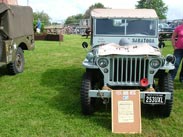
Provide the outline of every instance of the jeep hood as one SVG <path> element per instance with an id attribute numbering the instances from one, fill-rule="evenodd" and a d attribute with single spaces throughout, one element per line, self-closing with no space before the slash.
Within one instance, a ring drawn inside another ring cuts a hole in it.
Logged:
<path id="1" fill-rule="evenodd" d="M 110 55 L 157 55 L 157 56 L 161 55 L 160 49 L 158 48 L 153 47 L 148 44 L 144 43 L 145 44 L 137 44 L 122 46 L 114 43 L 110 43 L 105 45 L 100 46 L 98 50 L 98 54 L 99 56 Z"/>

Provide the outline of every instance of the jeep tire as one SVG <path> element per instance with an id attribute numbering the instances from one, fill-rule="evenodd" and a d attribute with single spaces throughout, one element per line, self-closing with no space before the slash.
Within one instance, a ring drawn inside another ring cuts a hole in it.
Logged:
<path id="1" fill-rule="evenodd" d="M 7 67 L 8 71 L 10 75 L 15 75 L 15 74 L 23 72 L 24 68 L 24 57 L 23 50 L 19 47 L 18 46 L 16 53 L 16 55 L 14 56 L 16 56 L 14 61 L 8 64 Z"/>
<path id="2" fill-rule="evenodd" d="M 82 81 L 80 94 L 81 100 L 81 105 L 82 113 L 85 115 L 90 115 L 94 112 L 94 108 L 95 100 L 97 99 L 89 97 L 89 90 L 93 88 L 92 87 L 94 83 L 92 81 L 92 73 L 88 71 L 86 71 L 83 76 L 83 80 Z"/>
<path id="3" fill-rule="evenodd" d="M 1 35 L 0 37 L 0 62 L 2 59 L 3 47 L 3 41 Z"/>
<path id="4" fill-rule="evenodd" d="M 155 106 L 160 117 L 169 117 L 172 109 L 173 103 L 173 88 L 174 90 L 173 86 L 174 88 L 173 83 L 173 81 L 169 73 L 164 73 L 164 75 L 163 73 L 159 79 L 158 84 L 158 86 L 160 91 L 163 92 L 167 92 L 171 93 L 171 98 L 170 100 L 166 100 L 166 104 L 164 105 Z"/>

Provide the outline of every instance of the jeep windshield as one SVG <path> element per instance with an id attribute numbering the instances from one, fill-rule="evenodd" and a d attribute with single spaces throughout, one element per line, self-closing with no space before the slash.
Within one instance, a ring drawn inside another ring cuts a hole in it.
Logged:
<path id="1" fill-rule="evenodd" d="M 157 27 L 157 20 L 147 19 L 124 19 L 118 18 L 120 19 L 113 18 L 115 19 L 104 18 L 96 19 L 94 25 L 95 23 L 95 31 L 94 31 L 96 35 L 101 35 L 99 34 L 106 35 L 116 35 L 133 36 L 155 36 L 158 34 L 156 33 Z"/>

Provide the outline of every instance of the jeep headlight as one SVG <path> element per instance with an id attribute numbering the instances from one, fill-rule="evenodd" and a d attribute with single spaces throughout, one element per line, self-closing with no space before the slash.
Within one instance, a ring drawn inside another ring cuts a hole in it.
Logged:
<path id="1" fill-rule="evenodd" d="M 150 62 L 150 66 L 155 69 L 159 68 L 161 65 L 161 61 L 158 59 L 152 59 Z"/>
<path id="2" fill-rule="evenodd" d="M 86 57 L 90 63 L 93 59 L 94 57 L 94 56 L 92 52 L 89 52 Z"/>
<path id="3" fill-rule="evenodd" d="M 98 65 L 102 68 L 106 68 L 104 67 L 108 66 L 108 60 L 105 58 L 100 58 L 98 61 Z"/>

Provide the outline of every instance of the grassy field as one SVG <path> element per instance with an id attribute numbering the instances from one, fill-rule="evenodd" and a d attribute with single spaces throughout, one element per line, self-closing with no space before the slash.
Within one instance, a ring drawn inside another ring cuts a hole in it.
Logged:
<path id="1" fill-rule="evenodd" d="M 126 136 L 135 137 L 183 137 L 183 102 L 182 104 L 183 96 L 183 85 L 178 80 L 177 76 L 175 81 L 174 102 L 173 110 L 170 117 L 166 118 L 159 118 L 148 114 L 142 113 L 142 134 L 129 135 L 117 134 L 113 134 L 111 131 L 111 114 L 110 109 L 104 109 L 95 113 L 91 116 L 84 116 L 81 114 L 80 101 L 80 87 L 82 75 L 85 70 L 82 66 L 82 62 L 87 52 L 81 47 L 81 43 L 85 41 L 89 42 L 89 39 L 85 39 L 84 37 L 73 35 L 64 35 L 64 41 L 60 43 L 47 41 L 36 41 L 36 47 L 34 51 L 25 51 L 25 59 L 26 63 L 24 72 L 15 76 L 9 76 L 4 68 L 0 69 L 0 126 L 0 137 L 120 137 Z M 172 53 L 172 47 L 168 41 L 164 50 L 164 54 Z"/>

